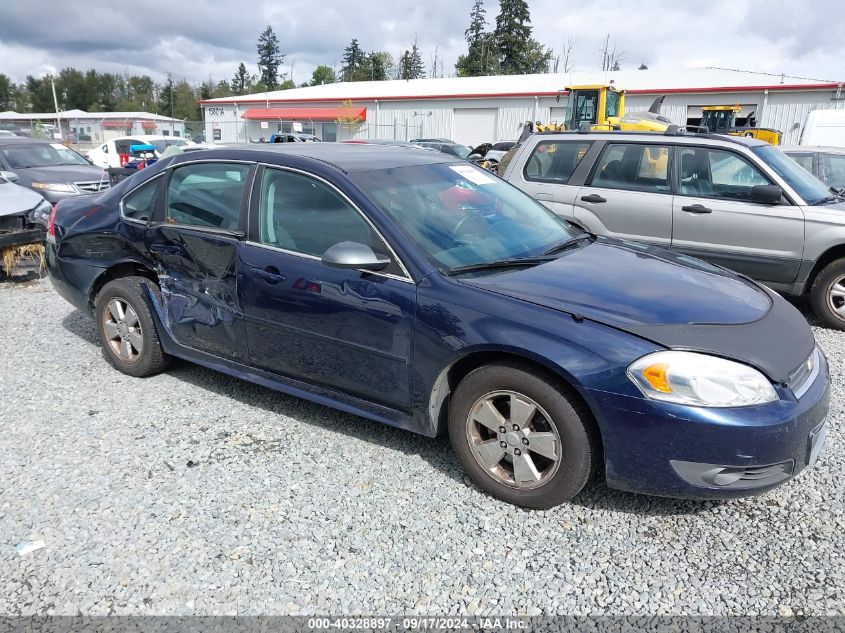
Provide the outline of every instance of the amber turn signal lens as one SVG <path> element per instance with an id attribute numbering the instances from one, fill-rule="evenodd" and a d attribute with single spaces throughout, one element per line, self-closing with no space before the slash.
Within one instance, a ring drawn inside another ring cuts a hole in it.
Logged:
<path id="1" fill-rule="evenodd" d="M 655 363 L 643 369 L 642 373 L 647 382 L 657 391 L 665 393 L 671 393 L 672 389 L 668 381 L 667 373 L 668 367 L 668 363 Z"/>

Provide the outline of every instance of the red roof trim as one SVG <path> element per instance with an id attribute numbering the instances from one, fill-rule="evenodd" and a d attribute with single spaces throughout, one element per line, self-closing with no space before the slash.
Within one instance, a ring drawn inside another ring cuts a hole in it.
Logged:
<path id="1" fill-rule="evenodd" d="M 789 90 L 832 90 L 838 87 L 838 83 L 821 83 L 817 84 L 780 84 L 757 86 L 734 86 L 691 88 L 646 89 L 628 90 L 628 94 L 653 94 L 704 93 L 729 92 L 747 92 Z M 450 98 L 461 99 L 507 98 L 556 96 L 558 94 L 566 94 L 565 90 L 546 92 L 526 92 L 424 95 L 356 97 L 354 101 L 381 101 L 446 99 Z M 268 103 L 266 98 L 251 98 L 247 96 L 243 98 L 228 98 L 224 100 L 199 100 L 202 105 L 232 104 L 236 103 L 243 104 Z M 302 103 L 325 102 L 344 102 L 349 97 L 327 98 L 313 97 L 315 98 L 279 99 L 270 99 L 269 103 Z"/>

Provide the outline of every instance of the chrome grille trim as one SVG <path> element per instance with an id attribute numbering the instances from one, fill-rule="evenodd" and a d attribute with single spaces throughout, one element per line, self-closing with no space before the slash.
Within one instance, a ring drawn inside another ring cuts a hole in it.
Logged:
<path id="1" fill-rule="evenodd" d="M 108 190 L 111 186 L 108 179 L 100 181 L 85 181 L 72 183 L 81 191 L 88 193 L 96 193 Z"/>

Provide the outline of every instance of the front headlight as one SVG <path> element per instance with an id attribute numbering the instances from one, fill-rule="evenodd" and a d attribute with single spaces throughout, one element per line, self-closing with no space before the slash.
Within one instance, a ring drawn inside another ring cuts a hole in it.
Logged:
<path id="1" fill-rule="evenodd" d="M 29 212 L 29 222 L 35 224 L 40 224 L 46 227 L 52 210 L 52 205 L 47 200 L 43 200 L 38 203 L 38 205 Z"/>
<path id="2" fill-rule="evenodd" d="M 694 406 L 715 407 L 735 407 L 761 404 L 775 401 L 778 397 L 770 381 L 758 371 L 746 365 L 705 354 L 677 351 L 663 351 L 644 356 L 630 365 L 627 374 L 645 396 L 653 399 Z"/>
<path id="3" fill-rule="evenodd" d="M 31 187 L 35 189 L 67 193 L 75 193 L 77 190 L 73 185 L 64 183 L 52 183 L 32 182 Z"/>

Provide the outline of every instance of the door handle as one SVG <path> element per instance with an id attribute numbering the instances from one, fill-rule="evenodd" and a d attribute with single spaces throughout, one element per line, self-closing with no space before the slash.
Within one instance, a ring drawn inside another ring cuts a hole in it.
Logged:
<path id="1" fill-rule="evenodd" d="M 682 206 L 682 211 L 695 214 L 707 214 L 712 213 L 712 209 L 704 206 L 700 204 L 693 204 L 693 205 Z"/>
<path id="2" fill-rule="evenodd" d="M 159 243 L 154 242 L 149 245 L 149 250 L 153 252 L 161 253 L 166 254 L 178 254 L 182 252 L 182 247 L 178 245 L 173 244 L 169 244 Z"/>
<path id="3" fill-rule="evenodd" d="M 549 193 L 538 193 L 535 195 L 535 199 L 539 201 L 553 201 L 553 194 Z"/>
<path id="4" fill-rule="evenodd" d="M 597 194 L 592 194 L 581 197 L 581 200 L 590 203 L 603 203 L 607 202 L 607 199 Z"/>
<path id="5" fill-rule="evenodd" d="M 250 266 L 254 274 L 270 284 L 275 284 L 282 281 L 285 281 L 286 277 L 281 273 L 277 267 L 270 265 L 263 269 Z"/>

